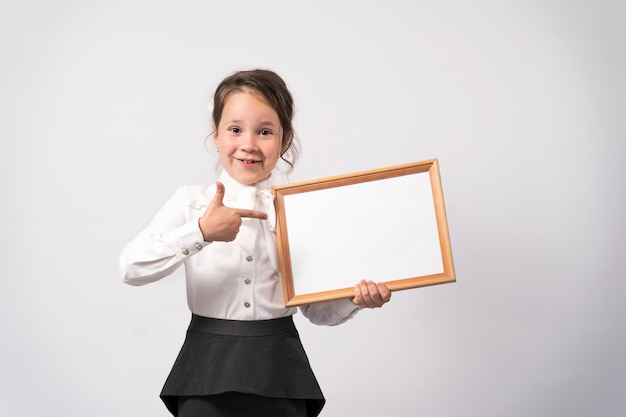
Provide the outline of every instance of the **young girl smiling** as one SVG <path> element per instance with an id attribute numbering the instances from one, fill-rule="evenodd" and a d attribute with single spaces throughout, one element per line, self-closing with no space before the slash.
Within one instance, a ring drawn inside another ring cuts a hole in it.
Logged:
<path id="1" fill-rule="evenodd" d="M 180 186 L 147 227 L 121 251 L 120 267 L 124 282 L 133 285 L 142 285 L 168 276 L 184 263 L 186 278 L 187 298 L 192 317 L 183 346 L 160 394 L 170 413 L 178 417 L 212 416 L 316 416 L 322 410 L 325 400 L 310 366 L 292 319 L 297 309 L 284 307 L 276 250 L 275 217 L 271 189 L 276 180 L 272 173 L 280 158 L 292 167 L 297 153 L 294 145 L 293 100 L 283 80 L 271 70 L 238 71 L 222 81 L 215 90 L 213 112 L 213 138 L 223 170 L 215 186 Z M 353 317 L 359 309 L 381 307 L 392 296 L 384 284 L 362 281 L 355 285 L 354 298 L 300 306 L 300 310 L 313 324 L 337 325 Z"/>

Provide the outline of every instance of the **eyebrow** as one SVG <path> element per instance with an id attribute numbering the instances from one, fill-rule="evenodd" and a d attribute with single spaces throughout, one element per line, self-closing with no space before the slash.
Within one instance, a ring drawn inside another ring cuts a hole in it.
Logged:
<path id="1" fill-rule="evenodd" d="M 262 120 L 257 124 L 260 126 L 269 126 L 277 128 L 280 127 L 280 122 L 277 124 L 270 120 Z M 223 121 L 223 123 L 237 124 L 241 124 L 242 120 L 238 118 L 234 118 L 236 119 L 228 119 Z"/>

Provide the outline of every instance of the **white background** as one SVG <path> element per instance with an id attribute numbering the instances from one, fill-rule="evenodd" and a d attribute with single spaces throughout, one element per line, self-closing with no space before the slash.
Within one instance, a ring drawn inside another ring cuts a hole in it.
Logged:
<path id="1" fill-rule="evenodd" d="M 336 328 L 315 327 L 297 316 L 302 338 L 328 400 L 323 416 L 617 416 L 626 414 L 625 238 L 624 233 L 626 102 L 626 7 L 623 1 L 400 1 L 202 1 L 3 1 L 0 6 L 0 168 L 2 277 L 0 287 L 0 407 L 6 416 L 168 416 L 157 395 L 180 347 L 188 320 L 182 271 L 155 284 L 134 288 L 122 283 L 116 265 L 121 248 L 143 228 L 179 184 L 208 183 L 215 179 L 215 151 L 204 143 L 209 130 L 207 103 L 218 81 L 238 68 L 265 67 L 278 71 L 289 84 L 297 103 L 296 127 L 304 150 L 291 180 L 303 180 L 439 157 L 457 277 L 457 283 L 395 293 L 390 304 Z"/>

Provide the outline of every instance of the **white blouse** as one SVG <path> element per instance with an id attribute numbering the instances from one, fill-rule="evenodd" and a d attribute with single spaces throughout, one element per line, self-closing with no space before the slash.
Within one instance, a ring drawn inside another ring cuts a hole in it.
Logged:
<path id="1" fill-rule="evenodd" d="M 185 269 L 188 306 L 194 314 L 208 317 L 237 320 L 262 320 L 282 317 L 294 314 L 298 309 L 285 307 L 276 250 L 275 219 L 271 189 L 273 177 L 251 186 L 241 185 L 224 170 L 219 179 L 225 186 L 224 206 L 258 210 L 268 213 L 268 220 L 244 218 L 239 234 L 233 242 L 204 242 L 198 221 L 215 195 L 215 186 L 181 186 L 158 213 L 149 225 L 131 242 L 123 250 L 120 257 L 120 269 L 124 282 L 133 285 L 144 285 L 169 275 L 184 263 Z M 301 306 L 300 310 L 312 323 L 326 325 L 337 325 L 353 317 L 359 308 L 346 299 Z"/>

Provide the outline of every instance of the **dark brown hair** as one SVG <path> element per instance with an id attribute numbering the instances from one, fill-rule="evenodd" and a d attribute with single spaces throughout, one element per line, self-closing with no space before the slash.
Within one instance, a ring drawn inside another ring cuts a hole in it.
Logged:
<path id="1" fill-rule="evenodd" d="M 294 106 L 293 99 L 283 79 L 273 71 L 261 69 L 237 71 L 220 82 L 216 90 L 213 99 L 213 110 L 212 115 L 214 123 L 217 129 L 221 120 L 223 109 L 227 99 L 231 94 L 249 89 L 261 95 L 266 102 L 276 111 L 283 131 L 280 153 L 280 158 L 293 168 L 299 152 L 297 139 L 294 143 L 295 135 L 292 123 L 294 112 Z"/>

